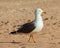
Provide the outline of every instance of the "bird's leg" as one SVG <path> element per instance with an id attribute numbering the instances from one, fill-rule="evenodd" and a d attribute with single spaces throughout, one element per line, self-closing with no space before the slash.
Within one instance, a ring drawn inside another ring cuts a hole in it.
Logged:
<path id="1" fill-rule="evenodd" d="M 30 34 L 30 36 L 28 42 L 30 41 L 30 38 L 32 38 L 35 44 L 35 41 L 33 37 L 33 34 Z"/>
<path id="2" fill-rule="evenodd" d="M 28 40 L 29 43 L 31 37 L 32 37 L 31 33 Z"/>

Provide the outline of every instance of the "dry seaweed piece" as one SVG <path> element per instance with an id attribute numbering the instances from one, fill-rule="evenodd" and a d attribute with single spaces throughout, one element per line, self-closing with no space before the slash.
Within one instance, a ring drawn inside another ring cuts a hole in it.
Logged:
<path id="1" fill-rule="evenodd" d="M 0 34 L 2 34 L 1 32 Z"/>
<path id="2" fill-rule="evenodd" d="M 60 44 L 60 42 L 57 43 Z"/>
<path id="3" fill-rule="evenodd" d="M 4 23 L 6 24 L 4 25 L 6 25 L 10 22 L 8 21 Z"/>
<path id="4" fill-rule="evenodd" d="M 5 29 L 8 30 L 10 29 Z"/>
<path id="5" fill-rule="evenodd" d="M 23 48 L 27 48 L 24 46 L 20 47 Z"/>
<path id="6" fill-rule="evenodd" d="M 58 24 L 56 23 L 56 22 L 52 24 L 54 25 Z"/>
<path id="7" fill-rule="evenodd" d="M 2 20 L 1 23 L 4 23 Z"/>
<path id="8" fill-rule="evenodd" d="M 0 22 L 5 24 L 5 25 L 9 23 L 9 21 L 3 22 L 5 21 L 2 21 Z"/>
<path id="9" fill-rule="evenodd" d="M 15 25 L 12 27 L 15 28 L 17 26 Z"/>

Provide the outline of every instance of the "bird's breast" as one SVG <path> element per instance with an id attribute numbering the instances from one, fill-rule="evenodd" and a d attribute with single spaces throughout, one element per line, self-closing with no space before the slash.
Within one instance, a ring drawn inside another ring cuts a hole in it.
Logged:
<path id="1" fill-rule="evenodd" d="M 35 25 L 36 28 L 32 31 L 34 32 L 40 32 L 42 30 L 43 26 L 43 22 L 41 20 L 40 22 L 36 22 Z"/>

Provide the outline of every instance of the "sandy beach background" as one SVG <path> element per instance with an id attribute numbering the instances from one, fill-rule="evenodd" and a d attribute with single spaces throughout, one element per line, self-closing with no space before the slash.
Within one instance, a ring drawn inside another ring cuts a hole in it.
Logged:
<path id="1" fill-rule="evenodd" d="M 0 48 L 60 48 L 60 0 L 0 0 Z M 31 21 L 35 19 L 34 18 L 35 16 L 34 11 L 36 8 L 41 8 L 48 13 L 46 13 L 46 14 L 42 16 L 43 18 L 44 23 L 44 27 L 42 31 L 39 33 L 32 35 L 34 36 L 34 40 L 37 42 L 35 43 L 34 44 L 32 39 L 31 38 L 30 42 L 27 42 L 29 38 L 29 34 L 25 35 L 27 34 L 10 35 L 9 33 L 15 30 L 17 30 L 17 28 L 21 26 L 23 24 Z M 19 42 L 18 43 L 14 43 L 15 42 Z M 14 42 L 12 43 L 10 42 Z"/>

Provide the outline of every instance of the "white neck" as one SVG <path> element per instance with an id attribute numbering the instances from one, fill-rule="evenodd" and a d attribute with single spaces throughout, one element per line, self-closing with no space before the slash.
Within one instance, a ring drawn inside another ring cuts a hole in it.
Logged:
<path id="1" fill-rule="evenodd" d="M 34 23 L 36 28 L 35 28 L 34 32 L 38 32 L 41 31 L 42 27 L 43 29 L 43 25 L 42 14 L 41 16 L 42 12 L 40 9 L 37 9 L 35 13 L 35 18 Z"/>
<path id="2" fill-rule="evenodd" d="M 40 13 L 36 13 L 35 20 L 35 25 L 37 29 L 41 30 L 43 27 L 43 22 L 42 17 Z"/>
<path id="3" fill-rule="evenodd" d="M 36 13 L 35 20 L 36 23 L 41 22 L 42 22 L 42 15 L 38 13 Z"/>

